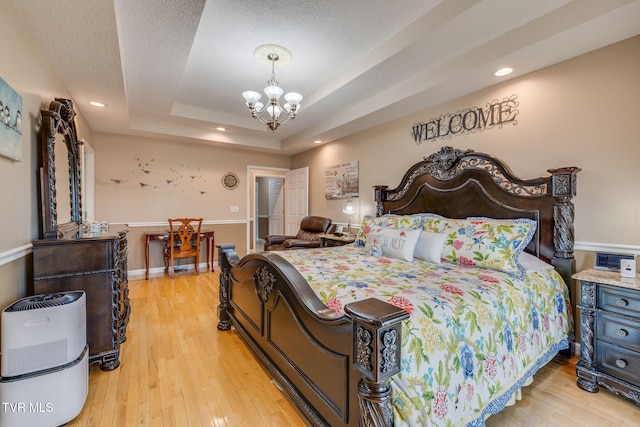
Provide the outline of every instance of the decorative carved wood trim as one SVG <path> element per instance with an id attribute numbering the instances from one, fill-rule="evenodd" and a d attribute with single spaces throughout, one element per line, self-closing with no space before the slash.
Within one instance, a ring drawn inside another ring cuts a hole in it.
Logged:
<path id="1" fill-rule="evenodd" d="M 586 367 L 591 368 L 595 365 L 595 335 L 594 330 L 596 311 L 596 295 L 597 287 L 595 283 L 580 281 L 580 294 L 581 304 L 578 306 L 581 311 L 580 321 L 581 339 L 581 344 L 580 348 L 581 356 L 581 364 Z"/>
<path id="2" fill-rule="evenodd" d="M 586 309 L 592 309 L 596 307 L 596 284 L 589 282 L 581 282 L 581 297 L 580 301 L 581 303 L 581 307 L 584 307 Z"/>
<path id="3" fill-rule="evenodd" d="M 553 195 L 556 199 L 556 204 L 554 207 L 554 245 L 556 257 L 566 259 L 574 257 L 574 206 L 571 200 L 576 195 L 577 187 L 577 173 L 582 169 L 575 167 L 566 167 L 568 168 L 552 169 L 547 171 L 552 173 Z"/>
<path id="4" fill-rule="evenodd" d="M 43 239 L 59 238 L 64 232 L 75 231 L 82 220 L 81 207 L 81 181 L 80 146 L 83 142 L 78 141 L 74 119 L 76 114 L 73 108 L 73 102 L 68 99 L 57 98 L 49 104 L 49 110 L 41 110 L 42 125 L 41 130 L 41 175 L 42 217 Z M 58 224 L 58 210 L 56 194 L 55 151 L 56 135 L 62 135 L 67 149 L 70 182 L 71 224 Z"/>
<path id="5" fill-rule="evenodd" d="M 256 273 L 255 280 L 262 302 L 265 303 L 268 301 L 269 296 L 273 289 L 276 279 L 274 275 L 270 272 L 266 266 L 258 268 Z"/>
<path id="6" fill-rule="evenodd" d="M 215 245 L 218 249 L 218 262 L 220 269 L 219 280 L 220 284 L 219 289 L 219 298 L 218 313 L 219 321 L 217 327 L 220 330 L 230 330 L 232 325 L 228 311 L 231 307 L 230 300 L 230 295 L 231 279 L 230 270 L 233 265 L 237 264 L 239 258 L 235 250 L 235 245 L 231 244 L 226 245 Z"/>
<path id="7" fill-rule="evenodd" d="M 400 347 L 399 342 L 401 334 L 402 321 L 410 316 L 407 312 L 377 299 L 372 298 L 345 305 L 345 313 L 353 318 L 353 364 L 362 374 L 362 378 L 359 383 L 360 426 L 380 427 L 393 425 L 390 384 L 388 379 L 400 371 Z"/>
<path id="8" fill-rule="evenodd" d="M 368 371 L 373 371 L 373 366 L 372 355 L 373 351 L 372 344 L 373 339 L 372 334 L 368 329 L 361 327 L 356 327 L 356 347 L 354 356 L 356 364 L 360 365 L 364 369 Z"/>
<path id="9" fill-rule="evenodd" d="M 397 189 L 388 191 L 386 200 L 393 201 L 404 197 L 418 177 L 428 174 L 441 181 L 449 181 L 460 175 L 464 170 L 481 170 L 487 173 L 497 185 L 501 187 L 505 192 L 522 196 L 528 196 L 532 197 L 545 195 L 549 193 L 548 183 L 544 182 L 527 181 L 516 178 L 506 166 L 493 157 L 482 153 L 476 153 L 472 150 L 461 150 L 446 146 L 425 158 L 423 162 L 416 164 L 405 176 L 401 184 Z"/>

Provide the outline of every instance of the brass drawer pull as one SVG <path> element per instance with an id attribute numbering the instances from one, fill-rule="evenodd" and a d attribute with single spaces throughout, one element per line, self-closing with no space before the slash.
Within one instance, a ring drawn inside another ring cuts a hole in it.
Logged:
<path id="1" fill-rule="evenodd" d="M 626 368 L 627 364 L 627 362 L 625 360 L 621 359 L 617 359 L 615 362 L 616 366 L 623 369 Z"/>
<path id="2" fill-rule="evenodd" d="M 624 299 L 619 299 L 616 301 L 616 305 L 620 307 L 626 307 L 628 305 L 628 301 Z"/>
<path id="3" fill-rule="evenodd" d="M 616 331 L 616 335 L 620 337 L 627 337 L 628 335 L 628 331 L 624 329 L 621 328 Z"/>

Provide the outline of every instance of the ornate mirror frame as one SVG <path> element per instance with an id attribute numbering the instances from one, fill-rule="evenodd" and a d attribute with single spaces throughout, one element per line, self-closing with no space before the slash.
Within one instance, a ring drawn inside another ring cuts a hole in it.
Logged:
<path id="1" fill-rule="evenodd" d="M 48 110 L 41 110 L 42 125 L 41 130 L 41 149 L 42 159 L 40 171 L 41 185 L 43 239 L 55 239 L 70 234 L 76 234 L 82 219 L 80 180 L 81 173 L 80 156 L 80 147 L 83 143 L 78 141 L 74 119 L 76 115 L 73 106 L 73 102 L 68 99 L 56 98 L 50 104 Z M 69 190 L 70 207 L 57 206 L 57 191 L 63 191 L 66 187 L 60 185 L 56 186 L 55 147 L 63 142 L 66 147 L 68 164 Z M 70 209 L 70 222 L 58 223 L 58 209 Z"/>

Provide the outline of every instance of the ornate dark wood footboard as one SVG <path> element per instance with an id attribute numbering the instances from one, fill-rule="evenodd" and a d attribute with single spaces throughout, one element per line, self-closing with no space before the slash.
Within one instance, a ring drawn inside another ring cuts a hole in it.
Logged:
<path id="1" fill-rule="evenodd" d="M 407 312 L 377 299 L 368 299 L 345 306 L 346 316 L 338 316 L 318 299 L 300 274 L 288 263 L 274 253 L 265 253 L 249 255 L 240 260 L 233 245 L 219 245 L 220 296 L 218 329 L 227 330 L 233 326 L 282 389 L 313 426 L 362 426 L 380 427 L 393 425 L 389 378 L 399 371 L 401 321 L 409 316 Z"/>

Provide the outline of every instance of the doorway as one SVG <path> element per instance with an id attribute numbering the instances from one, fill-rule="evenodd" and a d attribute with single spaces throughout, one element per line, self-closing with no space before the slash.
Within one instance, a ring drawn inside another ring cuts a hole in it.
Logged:
<path id="1" fill-rule="evenodd" d="M 247 253 L 253 253 L 262 251 L 264 244 L 262 240 L 257 240 L 268 233 L 268 183 L 270 179 L 280 179 L 284 184 L 285 174 L 290 169 L 255 166 L 251 165 L 247 167 L 247 212 L 246 233 L 246 241 Z"/>
<path id="2" fill-rule="evenodd" d="M 308 215 L 308 167 L 291 170 L 249 166 L 247 175 L 250 186 L 247 196 L 249 200 L 247 204 L 248 208 L 247 237 L 247 243 L 248 253 L 262 252 L 264 246 L 264 236 L 268 234 L 296 234 L 299 228 L 301 218 Z"/>
<path id="3" fill-rule="evenodd" d="M 260 251 L 264 245 L 264 237 L 269 234 L 284 234 L 284 177 L 264 176 L 257 176 L 255 183 L 255 201 L 256 211 L 254 215 L 255 220 L 254 247 L 256 251 Z"/>

